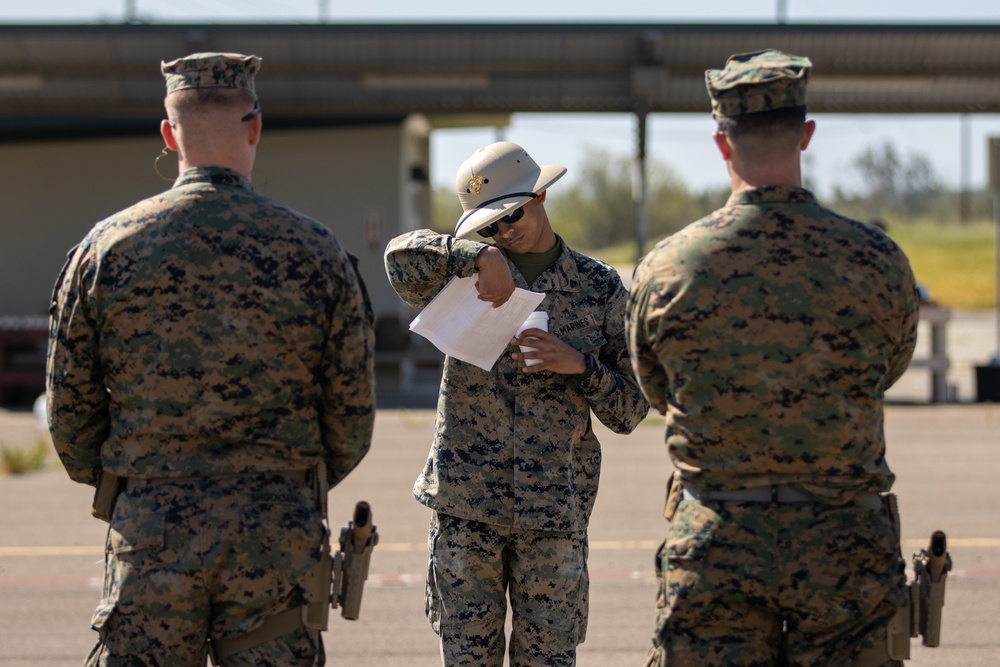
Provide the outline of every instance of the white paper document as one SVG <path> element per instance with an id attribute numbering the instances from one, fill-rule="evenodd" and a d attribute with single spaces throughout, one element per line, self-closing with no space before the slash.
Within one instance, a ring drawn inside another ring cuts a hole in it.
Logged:
<path id="1" fill-rule="evenodd" d="M 498 308 L 493 308 L 492 303 L 479 300 L 476 286 L 477 276 L 453 278 L 410 324 L 409 329 L 427 339 L 444 353 L 488 371 L 507 347 L 521 325 L 544 298 L 545 294 L 517 288 L 508 301 Z"/>

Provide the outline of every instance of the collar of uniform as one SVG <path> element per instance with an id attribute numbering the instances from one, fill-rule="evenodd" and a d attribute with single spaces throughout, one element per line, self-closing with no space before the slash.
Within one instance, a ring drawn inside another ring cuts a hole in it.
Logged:
<path id="1" fill-rule="evenodd" d="M 556 291 L 567 292 L 579 292 L 581 282 L 577 265 L 568 246 L 561 238 L 557 236 L 558 242 L 562 245 L 562 250 L 555 262 L 541 274 L 530 287 L 531 291 L 540 292 Z"/>
<path id="2" fill-rule="evenodd" d="M 209 183 L 237 187 L 252 191 L 251 183 L 248 178 L 232 170 L 221 167 L 192 167 L 179 174 L 174 183 L 174 187 L 198 183 Z"/>
<path id="3" fill-rule="evenodd" d="M 765 186 L 738 190 L 731 195 L 727 202 L 727 206 L 748 205 L 767 203 L 775 203 L 816 204 L 818 203 L 812 192 L 802 187 L 783 185 L 781 186 Z"/>

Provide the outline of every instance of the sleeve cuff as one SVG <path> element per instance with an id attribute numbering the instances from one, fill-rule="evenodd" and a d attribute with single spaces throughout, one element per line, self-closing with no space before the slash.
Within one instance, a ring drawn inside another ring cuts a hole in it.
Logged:
<path id="1" fill-rule="evenodd" d="M 593 377 L 597 369 L 598 362 L 593 354 L 585 354 L 586 369 L 582 373 L 572 376 L 573 379 L 578 382 L 583 382 L 588 380 Z"/>

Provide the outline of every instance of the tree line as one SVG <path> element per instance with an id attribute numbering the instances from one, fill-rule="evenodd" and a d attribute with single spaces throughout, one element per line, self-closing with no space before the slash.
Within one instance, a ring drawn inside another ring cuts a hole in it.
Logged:
<path id="1" fill-rule="evenodd" d="M 858 187 L 836 186 L 831 197 L 820 197 L 823 204 L 845 215 L 867 222 L 902 224 L 919 219 L 944 223 L 957 222 L 963 218 L 984 219 L 992 216 L 992 194 L 985 189 L 964 193 L 948 188 L 925 155 L 915 152 L 902 154 L 890 141 L 881 145 L 868 147 L 851 160 L 851 169 Z M 592 149 L 578 170 L 579 176 L 572 183 L 551 192 L 545 206 L 555 230 L 574 248 L 592 250 L 630 243 L 634 238 L 634 206 L 632 198 L 632 158 L 626 155 L 614 155 L 604 149 Z M 727 186 L 693 192 L 669 165 L 650 158 L 647 162 L 646 222 L 650 241 L 655 241 L 673 233 L 724 204 L 731 192 Z M 437 188 L 433 194 L 432 217 L 434 229 L 451 233 L 462 210 L 451 188 Z"/>

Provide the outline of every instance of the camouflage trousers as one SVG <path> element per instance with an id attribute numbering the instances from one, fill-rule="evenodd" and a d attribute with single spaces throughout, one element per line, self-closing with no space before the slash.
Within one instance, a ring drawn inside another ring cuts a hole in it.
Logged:
<path id="1" fill-rule="evenodd" d="M 507 598 L 509 594 L 512 619 L 509 651 L 510 667 L 569 667 L 576 664 L 576 646 L 584 641 L 588 614 L 587 532 L 560 532 L 514 529 L 461 519 L 436 513 L 430 522 L 429 537 L 430 558 L 426 589 L 426 610 L 428 619 L 440 639 L 444 667 L 502 667 L 504 659 Z"/>
<path id="2" fill-rule="evenodd" d="M 228 639 L 248 633 L 269 616 L 307 603 L 306 594 L 298 584 L 318 561 L 325 530 L 313 491 L 305 485 L 276 474 L 262 474 L 170 482 L 160 480 L 126 489 L 118 499 L 107 537 L 105 576 L 102 599 L 91 622 L 101 637 L 87 660 L 88 667 L 146 666 L 169 667 L 203 667 L 206 663 L 207 639 Z M 237 653 L 222 663 L 227 667 L 254 666 L 323 666 L 325 659 L 319 632 L 302 629 Z"/>
<path id="3" fill-rule="evenodd" d="M 673 518 L 669 533 L 656 556 L 659 583 L 657 621 L 647 667 L 849 667 L 859 650 L 886 641 L 886 626 L 898 607 L 907 605 L 905 569 L 893 523 L 885 513 L 858 507 L 834 507 L 816 504 L 711 503 L 683 500 Z"/>

